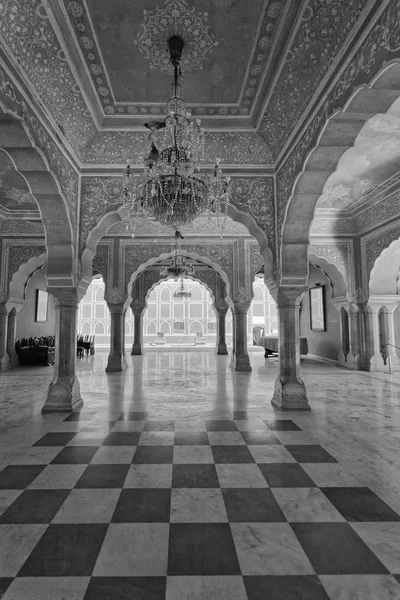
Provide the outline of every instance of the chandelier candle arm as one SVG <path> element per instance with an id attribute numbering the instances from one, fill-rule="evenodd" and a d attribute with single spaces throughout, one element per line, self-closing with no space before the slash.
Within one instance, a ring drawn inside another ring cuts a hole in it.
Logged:
<path id="1" fill-rule="evenodd" d="M 184 43 L 180 37 L 175 35 L 168 40 L 170 60 L 174 68 L 174 81 L 172 85 L 172 95 L 167 104 L 167 116 L 164 121 L 153 121 L 144 125 L 149 131 L 150 152 L 144 163 L 143 175 L 133 176 L 129 163 L 125 171 L 123 200 L 128 212 L 128 220 L 132 220 L 137 213 L 141 211 L 153 217 L 158 221 L 176 230 L 180 227 L 190 225 L 196 217 L 208 210 L 210 218 L 212 213 L 217 215 L 220 233 L 224 227 L 221 217 L 226 220 L 229 198 L 230 178 L 224 176 L 219 165 L 221 159 L 216 159 L 214 170 L 207 176 L 200 175 L 200 163 L 204 160 L 205 136 L 200 120 L 190 121 L 191 114 L 180 95 L 180 64 Z"/>

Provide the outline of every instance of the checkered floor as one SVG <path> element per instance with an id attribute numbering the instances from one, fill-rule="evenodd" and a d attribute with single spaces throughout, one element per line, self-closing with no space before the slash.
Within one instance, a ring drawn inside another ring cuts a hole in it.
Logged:
<path id="1" fill-rule="evenodd" d="M 320 445 L 316 445 L 292 419 L 264 420 L 241 412 L 233 414 L 234 419 L 161 421 L 144 412 L 131 412 L 113 416 L 114 420 L 84 411 L 67 416 L 60 425 L 37 440 L 18 464 L 9 464 L 0 473 L 0 597 L 4 600 L 206 600 L 391 600 L 400 598 L 400 516 L 357 479 Z"/>

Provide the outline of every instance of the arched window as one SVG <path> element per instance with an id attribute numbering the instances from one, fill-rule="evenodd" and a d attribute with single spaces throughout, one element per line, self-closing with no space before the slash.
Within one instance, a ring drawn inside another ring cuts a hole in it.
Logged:
<path id="1" fill-rule="evenodd" d="M 263 289 L 262 287 L 258 285 L 254 285 L 253 288 L 254 292 L 254 296 L 253 300 L 257 302 L 263 302 L 264 300 L 264 296 Z"/>
<path id="2" fill-rule="evenodd" d="M 163 302 L 170 302 L 171 298 L 170 291 L 167 287 L 163 287 L 161 290 L 160 299 Z"/>
<path id="3" fill-rule="evenodd" d="M 182 303 L 178 304 L 174 303 L 174 317 L 183 317 L 184 315 L 184 307 Z"/>
<path id="4" fill-rule="evenodd" d="M 85 304 L 82 304 L 82 318 L 91 318 L 92 314 L 92 305 L 90 304 Z"/>
<path id="5" fill-rule="evenodd" d="M 192 334 L 199 333 L 203 333 L 203 328 L 202 324 L 198 321 L 193 321 L 190 323 L 189 332 Z"/>
<path id="6" fill-rule="evenodd" d="M 160 328 L 160 331 L 164 333 L 169 335 L 170 333 L 170 326 L 168 322 L 167 321 L 163 321 Z"/>
<path id="7" fill-rule="evenodd" d="M 131 335 L 131 323 L 126 318 L 125 323 L 125 334 L 127 335 Z"/>
<path id="8" fill-rule="evenodd" d="M 203 309 L 203 305 L 201 304 L 192 304 L 191 302 L 190 307 L 190 316 L 193 317 L 202 317 L 203 315 L 202 311 Z"/>
<path id="9" fill-rule="evenodd" d="M 227 320 L 226 321 L 226 325 L 225 330 L 226 328 L 226 333 L 232 334 L 232 322 Z"/>
<path id="10" fill-rule="evenodd" d="M 103 304 L 96 304 L 95 307 L 95 317 L 98 318 L 105 318 L 106 314 L 106 307 L 105 303 L 101 303 Z"/>
<path id="11" fill-rule="evenodd" d="M 173 329 L 175 333 L 183 333 L 184 331 L 184 321 L 182 320 L 175 320 L 173 323 Z"/>
<path id="12" fill-rule="evenodd" d="M 157 302 L 158 298 L 157 297 L 157 293 L 156 289 L 154 289 L 149 293 L 148 297 L 148 301 L 151 302 Z"/>
<path id="13" fill-rule="evenodd" d="M 94 333 L 97 335 L 103 335 L 105 334 L 105 330 L 104 323 L 101 321 L 97 321 L 95 325 L 95 328 Z"/>
<path id="14" fill-rule="evenodd" d="M 278 335 L 278 325 L 277 320 L 272 320 L 270 323 L 270 329 L 271 335 Z"/>
<path id="15" fill-rule="evenodd" d="M 160 316 L 163 318 L 168 318 L 171 316 L 170 311 L 171 308 L 170 303 L 162 303 L 161 306 L 161 311 Z"/>
<path id="16" fill-rule="evenodd" d="M 84 302 L 92 302 L 92 290 L 90 286 L 89 286 L 83 299 Z"/>
<path id="17" fill-rule="evenodd" d="M 87 334 L 91 335 L 91 327 L 89 322 L 87 321 L 83 322 L 83 323 L 79 333 L 86 335 Z"/>
<path id="18" fill-rule="evenodd" d="M 100 285 L 96 291 L 95 299 L 97 302 L 101 302 L 104 301 L 104 285 Z"/>
<path id="19" fill-rule="evenodd" d="M 147 335 L 156 335 L 157 331 L 156 326 L 154 322 L 155 321 L 150 321 L 147 326 Z"/>
<path id="20" fill-rule="evenodd" d="M 193 286 L 190 290 L 192 294 L 191 301 L 196 302 L 201 302 L 203 298 L 202 295 L 202 290 L 200 286 L 198 284 L 197 286 Z"/>
<path id="21" fill-rule="evenodd" d="M 150 318 L 156 318 L 157 314 L 157 307 L 156 303 L 150 303 L 148 304 L 147 313 L 147 317 Z"/>

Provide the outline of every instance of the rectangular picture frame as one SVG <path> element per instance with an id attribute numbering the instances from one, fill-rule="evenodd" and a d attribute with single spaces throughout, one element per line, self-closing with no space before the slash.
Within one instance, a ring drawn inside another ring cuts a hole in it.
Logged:
<path id="1" fill-rule="evenodd" d="M 325 331 L 325 317 L 324 294 L 324 286 L 317 286 L 309 289 L 310 318 L 310 329 L 313 331 L 318 331 L 320 332 Z"/>
<path id="2" fill-rule="evenodd" d="M 38 323 L 43 323 L 47 322 L 48 310 L 48 292 L 38 289 L 36 291 L 36 308 L 35 321 Z"/>

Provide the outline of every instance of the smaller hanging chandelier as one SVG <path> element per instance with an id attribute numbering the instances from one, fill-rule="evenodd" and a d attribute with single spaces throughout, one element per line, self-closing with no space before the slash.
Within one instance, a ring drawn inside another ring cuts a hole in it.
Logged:
<path id="1" fill-rule="evenodd" d="M 181 277 L 182 278 L 187 275 L 192 276 L 195 272 L 193 264 L 186 264 L 186 260 L 184 256 L 180 253 L 180 240 L 183 239 L 181 233 L 177 230 L 174 235 L 175 241 L 172 259 L 170 265 L 165 265 L 161 267 L 160 272 L 160 276 L 171 276 L 177 279 Z"/>
<path id="2" fill-rule="evenodd" d="M 164 121 L 154 121 L 144 124 L 149 131 L 150 152 L 144 163 L 144 174 L 134 175 L 129 163 L 126 167 L 123 188 L 123 201 L 128 214 L 127 221 L 132 221 L 137 213 L 141 211 L 163 224 L 175 229 L 189 225 L 202 213 L 216 214 L 220 233 L 225 226 L 229 201 L 230 187 L 230 177 L 224 176 L 220 167 L 221 159 L 217 158 L 213 170 L 207 175 L 200 174 L 200 162 L 204 159 L 205 135 L 199 119 L 194 122 L 190 120 L 191 114 L 180 95 L 181 81 L 180 63 L 184 42 L 179 36 L 173 35 L 168 41 L 170 61 L 174 68 L 174 81 L 172 85 L 172 95 L 167 104 L 167 116 Z M 130 229 L 133 234 L 133 225 Z"/>
<path id="3" fill-rule="evenodd" d="M 176 298 L 184 298 L 188 299 L 192 296 L 191 292 L 185 290 L 184 287 L 184 280 L 182 276 L 181 279 L 181 286 L 179 290 L 175 292 L 174 291 L 173 297 Z"/>

